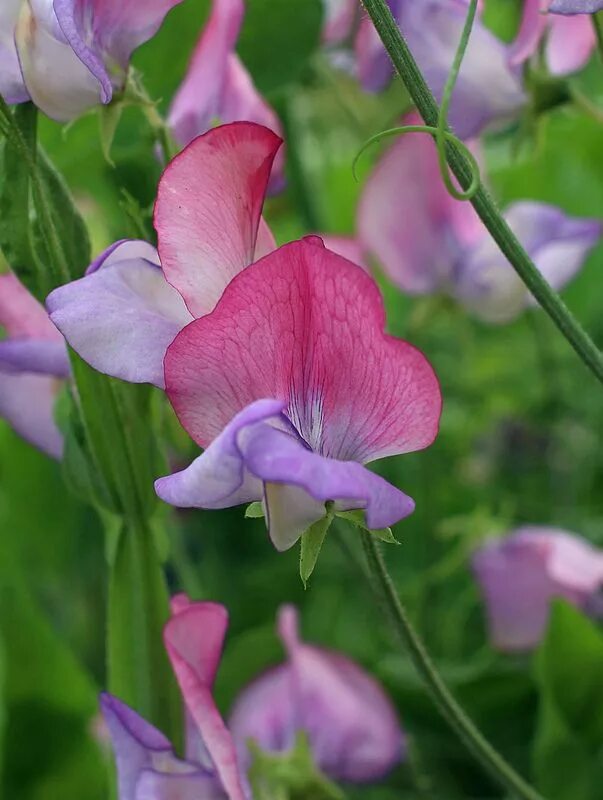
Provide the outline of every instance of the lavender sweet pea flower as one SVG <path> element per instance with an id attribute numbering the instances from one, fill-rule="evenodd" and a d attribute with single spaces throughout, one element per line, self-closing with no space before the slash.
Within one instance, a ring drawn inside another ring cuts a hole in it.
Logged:
<path id="1" fill-rule="evenodd" d="M 524 651 L 537 646 L 546 628 L 551 600 L 555 597 L 564 598 L 578 607 L 587 610 L 597 592 L 603 587 L 603 552 L 594 548 L 578 536 L 558 529 L 527 526 L 517 529 L 506 538 L 486 543 L 473 557 L 473 568 L 485 601 L 490 637 L 493 646 L 502 651 Z"/>
<path id="2" fill-rule="evenodd" d="M 18 434 L 46 453 L 56 458 L 61 457 L 63 446 L 62 438 L 54 421 L 53 406 L 61 381 L 69 376 L 69 362 L 63 338 L 51 322 L 43 307 L 31 296 L 13 274 L 0 275 L 0 332 L 3 327 L 7 338 L 0 340 L 0 417 L 5 418 Z"/>
<path id="3" fill-rule="evenodd" d="M 305 732 L 316 764 L 323 773 L 335 781 L 354 783 L 367 783 L 379 780 L 406 756 L 406 743 L 394 710 L 379 684 L 353 662 L 338 653 L 306 644 L 299 639 L 297 611 L 286 605 L 279 610 L 278 629 L 288 655 L 287 662 L 268 671 L 245 689 L 237 699 L 229 720 L 229 727 L 239 750 L 241 763 L 249 763 L 248 742 L 251 738 L 264 750 L 270 752 L 285 752 L 293 746 L 299 731 Z"/>
<path id="4" fill-rule="evenodd" d="M 453 94 L 450 112 L 450 122 L 457 135 L 464 139 L 477 135 L 487 127 L 514 118 L 525 103 L 519 71 L 509 66 L 508 48 L 495 37 L 477 18 Z M 403 34 L 429 85 L 437 97 L 441 97 L 460 39 L 468 8 L 468 0 L 390 0 L 390 6 Z M 359 31 L 356 46 L 359 77 L 365 88 L 375 91 L 381 88 L 392 78 L 391 66 L 370 19 L 365 18 Z"/>
<path id="5" fill-rule="evenodd" d="M 131 0 L 22 0 L 15 35 L 21 69 L 27 91 L 35 103 L 49 116 L 62 122 L 71 120 L 98 104 L 110 102 L 114 92 L 123 89 L 132 52 L 156 33 L 168 11 L 182 0 L 146 0 L 142 3 Z"/>
<path id="6" fill-rule="evenodd" d="M 195 138 L 210 129 L 217 119 L 224 124 L 243 120 L 260 124 L 281 135 L 282 127 L 277 115 L 257 90 L 250 75 L 236 54 L 235 48 L 244 14 L 244 0 L 213 0 L 211 14 L 194 52 L 186 77 L 177 93 L 169 113 L 168 121 L 176 140 L 184 147 Z M 271 191 L 276 191 L 283 186 L 284 153 L 282 149 L 275 158 Z"/>
<path id="7" fill-rule="evenodd" d="M 439 174 L 436 149 L 432 140 L 422 135 L 413 134 L 399 139 L 383 156 L 366 183 L 359 206 L 358 217 L 358 237 L 365 250 L 374 255 L 390 279 L 404 291 L 412 294 L 447 293 L 456 298 L 476 316 L 488 322 L 506 322 L 511 320 L 534 300 L 494 242 L 469 203 L 458 202 L 448 194 Z M 599 220 L 570 218 L 560 210 L 547 204 L 531 201 L 513 203 L 503 214 L 542 273 L 556 290 L 560 289 L 574 276 L 601 236 L 602 226 Z M 412 124 L 417 119 L 412 115 L 404 121 Z"/>
<path id="8" fill-rule="evenodd" d="M 0 7 L 0 95 L 10 104 L 23 102 L 30 99 L 23 81 L 14 39 L 14 33 L 20 11 L 22 0 L 2 0 Z"/>
<path id="9" fill-rule="evenodd" d="M 603 0 L 552 0 L 549 10 L 554 13 L 570 15 L 577 14 L 591 14 L 603 9 Z"/>
<path id="10" fill-rule="evenodd" d="M 186 714 L 186 738 L 185 759 L 177 759 L 167 738 L 126 705 L 108 694 L 101 697 L 101 708 L 116 755 L 120 800 L 249 800 L 247 737 L 252 736 L 265 751 L 280 753 L 290 748 L 298 731 L 306 732 L 316 764 L 333 778 L 353 782 L 376 781 L 403 758 L 404 738 L 391 705 L 378 684 L 345 656 L 301 643 L 297 635 L 296 612 L 291 608 L 282 609 L 279 626 L 289 654 L 289 662 L 265 674 L 241 694 L 234 707 L 230 728 L 226 727 L 211 696 L 228 624 L 226 608 L 211 602 L 192 602 L 183 594 L 172 600 L 172 617 L 165 628 L 164 641 L 184 699 Z"/>

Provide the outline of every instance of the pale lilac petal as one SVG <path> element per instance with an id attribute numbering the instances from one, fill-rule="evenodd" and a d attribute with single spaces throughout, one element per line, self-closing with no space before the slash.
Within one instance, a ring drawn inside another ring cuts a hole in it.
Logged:
<path id="1" fill-rule="evenodd" d="M 229 800 L 247 800 L 241 781 L 234 742 L 219 713 L 212 696 L 212 686 L 221 653 L 228 622 L 226 608 L 213 603 L 193 603 L 170 619 L 165 628 L 164 635 L 165 644 L 188 711 L 195 722 Z"/>
<path id="2" fill-rule="evenodd" d="M 552 0 L 549 9 L 552 12 L 559 14 L 591 14 L 603 9 L 603 0 Z"/>
<path id="3" fill-rule="evenodd" d="M 339 509 L 364 509 L 368 527 L 374 530 L 391 526 L 414 511 L 414 501 L 383 479 L 355 461 L 342 461 L 322 456 L 309 450 L 299 437 L 264 424 L 257 424 L 239 432 L 238 441 L 247 469 L 266 484 L 267 521 L 271 538 L 276 548 L 282 551 L 292 546 L 306 529 L 325 515 L 325 503 L 333 500 Z M 285 505 L 277 493 L 282 485 L 303 490 L 294 498 L 287 494 L 287 499 L 295 501 Z M 274 484 L 277 491 L 274 498 L 270 490 Z M 272 508 L 273 502 L 277 513 L 273 515 Z M 288 518 L 285 509 L 289 511 Z"/>
<path id="4" fill-rule="evenodd" d="M 494 647 L 503 651 L 527 650 L 536 646 L 542 638 L 548 619 L 550 603 L 554 597 L 561 597 L 580 607 L 586 607 L 592 596 L 603 584 L 603 554 L 578 537 L 559 530 L 533 527 L 519 528 L 505 539 L 489 542 L 473 555 L 473 567 L 485 600 L 490 638 Z"/>
<path id="5" fill-rule="evenodd" d="M 325 13 L 322 34 L 322 40 L 325 45 L 334 45 L 342 42 L 351 35 L 358 10 L 358 6 L 356 0 L 323 0 Z"/>
<path id="6" fill-rule="evenodd" d="M 402 759 L 405 749 L 405 741 L 392 705 L 379 685 L 357 665 L 338 653 L 307 645 L 298 639 L 296 610 L 291 607 L 283 607 L 279 613 L 279 630 L 288 654 L 289 662 L 268 672 L 252 683 L 238 698 L 230 719 L 230 727 L 242 753 L 248 739 L 252 738 L 270 752 L 284 752 L 292 746 L 297 731 L 306 731 L 316 765 L 327 775 L 336 780 L 355 783 L 375 781 L 381 778 Z"/>
<path id="7" fill-rule="evenodd" d="M 49 23 L 49 15 L 34 11 L 34 4 L 47 12 L 52 10 L 52 0 L 24 0 L 16 30 L 16 42 L 22 72 L 27 89 L 34 103 L 48 116 L 62 122 L 69 121 L 101 102 L 108 102 L 110 85 L 101 85 L 86 64 L 82 62 L 68 43 L 58 38 L 54 29 Z"/>
<path id="8" fill-rule="evenodd" d="M 33 373 L 63 378 L 70 377 L 70 364 L 66 346 L 63 341 L 28 339 L 9 339 L 0 341 L 0 373 Z"/>
<path id="9" fill-rule="evenodd" d="M 218 780 L 213 776 L 202 772 L 189 774 L 168 774 L 151 770 L 143 770 L 138 779 L 136 786 L 135 800 L 226 800 L 227 796 L 223 790 Z M 121 796 L 118 800 L 125 800 Z"/>
<path id="10" fill-rule="evenodd" d="M 558 208 L 538 202 L 524 201 L 513 204 L 505 213 L 506 219 L 544 276 L 556 290 L 561 289 L 580 269 L 590 251 L 601 237 L 602 226 L 599 221 L 588 219 L 575 219 L 567 216 Z M 501 323 L 511 321 L 529 304 L 534 303 L 523 283 L 501 253 L 491 237 L 487 236 L 471 251 L 463 259 L 455 279 L 455 294 L 475 315 L 488 322 Z"/>
<path id="11" fill-rule="evenodd" d="M 508 49 L 477 19 L 475 23 L 466 53 L 453 94 L 449 118 L 455 133 L 464 140 L 477 135 L 484 129 L 513 118 L 526 101 L 519 74 L 510 68 Z M 463 0 L 403 0 L 399 18 L 400 27 L 428 83 L 438 99 L 440 99 L 459 43 L 467 12 L 467 3 Z"/>
<path id="12" fill-rule="evenodd" d="M 21 6 L 21 0 L 3 0 L 0 4 L 0 94 L 8 104 L 18 103 L 26 101 L 29 97 L 23 81 L 14 39 L 15 30 Z"/>
<path id="13" fill-rule="evenodd" d="M 326 249 L 317 237 L 283 246 L 232 279 L 213 313 L 192 323 L 180 333 L 168 351 L 165 362 L 167 393 L 183 425 L 199 444 L 206 448 L 238 412 L 258 399 L 273 398 L 286 402 L 286 416 L 311 449 L 330 458 L 363 462 L 428 446 L 436 436 L 442 402 L 437 380 L 425 357 L 409 344 L 386 335 L 383 302 L 376 283 L 359 267 Z"/>
<path id="14" fill-rule="evenodd" d="M 21 374 L 7 374 L 0 371 L 0 418 L 5 419 L 21 437 L 52 457 L 60 459 L 63 449 L 63 440 L 54 420 L 53 411 L 58 385 L 55 379 L 41 375 Z"/>
<path id="15" fill-rule="evenodd" d="M 41 303 L 37 301 L 12 273 L 0 274 L 0 328 L 4 328 L 8 336 L 12 338 L 29 338 L 41 340 L 48 340 L 63 341 L 59 332 L 50 320 L 48 314 Z"/>
<path id="16" fill-rule="evenodd" d="M 596 36 L 591 20 L 586 16 L 565 17 L 552 15 L 549 18 L 549 29 L 546 50 L 546 60 L 551 73 L 555 75 L 565 75 L 581 69 L 587 64 L 596 45 Z"/>
<path id="17" fill-rule="evenodd" d="M 214 120 L 221 116 L 222 104 L 227 79 L 229 57 L 234 51 L 244 13 L 243 0 L 213 0 L 211 14 L 195 50 L 185 78 L 176 95 L 169 114 L 169 123 L 178 142 L 185 146 L 200 134 L 204 133 L 211 127 Z"/>
<path id="18" fill-rule="evenodd" d="M 142 259 L 158 266 L 160 266 L 159 256 L 155 247 L 143 240 L 132 240 L 124 239 L 114 243 L 99 255 L 86 270 L 87 275 L 95 272 L 102 267 L 110 266 L 121 261 Z"/>
<path id="19" fill-rule="evenodd" d="M 547 17 L 542 11 L 542 0 L 524 0 L 522 17 L 519 31 L 509 50 L 509 59 L 511 64 L 516 65 L 521 64 L 536 53 L 547 26 Z"/>
<path id="20" fill-rule="evenodd" d="M 151 383 L 163 389 L 164 384 L 163 361 L 167 349 L 178 333 L 192 318 L 178 292 L 168 284 L 160 267 L 139 257 L 133 260 L 115 260 L 83 278 L 60 287 L 52 292 L 46 300 L 52 321 L 79 355 L 100 372 L 134 383 Z"/>
<path id="21" fill-rule="evenodd" d="M 282 140 L 268 129 L 253 123 L 237 122 L 214 129 L 193 141 L 166 169 L 160 183 L 155 211 L 155 226 L 158 233 L 160 259 L 167 279 L 180 292 L 193 316 L 200 316 L 211 311 L 232 278 L 254 260 L 262 208 L 273 162 Z"/>
<path id="22" fill-rule="evenodd" d="M 366 90 L 375 92 L 385 88 L 393 76 L 393 66 L 377 32 L 370 18 L 363 16 L 360 23 L 355 42 L 355 52 L 357 64 L 358 77 L 362 85 Z M 394 18 L 398 18 L 402 4 L 405 0 L 387 0 L 389 6 Z"/>

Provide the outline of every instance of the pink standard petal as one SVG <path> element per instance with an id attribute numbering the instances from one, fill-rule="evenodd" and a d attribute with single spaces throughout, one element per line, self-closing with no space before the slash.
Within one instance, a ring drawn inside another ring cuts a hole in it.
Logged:
<path id="1" fill-rule="evenodd" d="M 392 705 L 379 685 L 357 665 L 339 653 L 308 645 L 299 640 L 297 628 L 297 612 L 288 605 L 279 611 L 279 631 L 287 649 L 288 663 L 271 670 L 252 683 L 238 698 L 230 719 L 230 727 L 242 753 L 245 754 L 247 739 L 252 738 L 270 752 L 286 751 L 291 747 L 299 730 L 307 733 L 314 758 L 319 768 L 334 780 L 356 783 L 375 781 L 383 777 L 403 756 L 405 741 Z"/>
<path id="2" fill-rule="evenodd" d="M 596 36 L 591 20 L 588 16 L 579 16 L 565 17 L 554 15 L 549 15 L 549 33 L 546 48 L 546 60 L 552 75 L 565 75 L 580 70 L 587 64 L 596 45 Z"/>
<path id="3" fill-rule="evenodd" d="M 58 387 L 57 381 L 53 378 L 42 375 L 24 374 L 7 374 L 0 372 L 0 418 L 4 418 L 21 437 L 54 458 L 60 458 L 63 451 L 63 440 L 54 420 L 54 404 Z"/>
<path id="4" fill-rule="evenodd" d="M 229 57 L 234 51 L 244 13 L 244 0 L 213 0 L 210 16 L 193 54 L 186 76 L 177 93 L 169 114 L 169 123 L 174 132 L 175 137 L 182 145 L 186 145 L 195 137 L 205 132 L 211 127 L 213 120 L 221 116 L 223 98 L 228 77 Z"/>
<path id="5" fill-rule="evenodd" d="M 220 658 L 228 623 L 228 616 L 225 608 L 215 603 L 192 603 L 178 613 L 167 623 L 164 633 L 165 644 L 188 710 L 198 729 L 229 800 L 247 800 L 241 783 L 235 747 L 232 738 L 221 717 L 212 696 L 212 687 Z"/>
<path id="6" fill-rule="evenodd" d="M 317 237 L 286 245 L 240 273 L 228 286 L 214 313 L 190 324 L 169 348 L 165 362 L 167 391 L 182 424 L 200 445 L 206 447 L 238 412 L 257 399 L 269 397 L 284 401 L 288 418 L 312 450 L 332 458 L 365 462 L 386 456 L 421 449 L 429 445 L 437 434 L 441 405 L 439 385 L 431 367 L 422 354 L 406 342 L 386 335 L 383 302 L 376 284 L 361 268 L 325 249 Z"/>
<path id="7" fill-rule="evenodd" d="M 490 636 L 493 646 L 504 651 L 528 650 L 536 646 L 542 638 L 547 622 L 552 598 L 562 597 L 580 607 L 586 607 L 593 594 L 603 585 L 603 554 L 578 537 L 556 529 L 527 526 L 519 529 L 503 540 L 487 543 L 473 556 L 473 567 L 485 600 Z"/>
<path id="8" fill-rule="evenodd" d="M 135 383 L 151 383 L 163 389 L 163 361 L 167 348 L 178 332 L 193 319 L 176 289 L 168 284 L 160 267 L 143 258 L 119 260 L 117 253 L 127 256 L 132 247 L 123 245 L 107 258 L 102 266 L 84 277 L 56 289 L 47 297 L 47 305 L 52 321 L 79 355 L 100 372 Z"/>
<path id="9" fill-rule="evenodd" d="M 0 327 L 4 327 L 9 337 L 14 338 L 30 338 L 39 340 L 62 341 L 62 336 L 50 320 L 48 314 L 42 304 L 38 302 L 20 282 L 15 275 L 9 273 L 0 275 Z"/>
<path id="10" fill-rule="evenodd" d="M 535 53 L 545 32 L 547 24 L 547 18 L 543 6 L 543 0 L 525 0 L 520 27 L 516 38 L 509 49 L 509 59 L 511 64 L 516 65 L 521 64 Z"/>
<path id="11" fill-rule="evenodd" d="M 257 124 L 238 122 L 216 128 L 195 140 L 167 167 L 160 183 L 155 212 L 155 225 L 158 235 L 161 262 L 168 281 L 179 291 L 193 316 L 200 316 L 212 310 L 230 280 L 254 260 L 262 208 L 273 162 L 282 140 L 271 131 Z"/>

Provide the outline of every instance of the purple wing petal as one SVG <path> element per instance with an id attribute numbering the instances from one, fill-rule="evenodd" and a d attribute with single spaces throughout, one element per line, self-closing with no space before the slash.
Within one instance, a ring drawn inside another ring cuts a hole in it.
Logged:
<path id="1" fill-rule="evenodd" d="M 40 375 L 21 374 L 17 375 L 0 372 L 0 417 L 6 420 L 21 437 L 54 458 L 60 458 L 63 450 L 63 440 L 54 420 L 53 411 L 57 388 L 56 379 Z"/>
<path id="2" fill-rule="evenodd" d="M 23 102 L 30 99 L 24 84 L 14 39 L 15 30 L 21 6 L 21 0 L 2 0 L 0 7 L 0 95 L 10 104 Z"/>
<path id="3" fill-rule="evenodd" d="M 168 774 L 148 769 L 144 769 L 141 773 L 136 785 L 135 800 L 226 800 L 227 796 L 216 778 L 212 775 L 202 772 L 186 774 Z M 125 800 L 121 796 L 118 800 Z"/>
<path id="4" fill-rule="evenodd" d="M 603 0 L 552 0 L 548 10 L 553 13 L 570 15 L 577 14 L 591 14 L 603 9 Z"/>
<path id="5" fill-rule="evenodd" d="M 9 339 L 0 341 L 0 372 L 17 373 L 30 373 L 46 375 L 62 378 L 67 378 L 70 374 L 70 363 L 64 341 L 25 339 Z"/>
<path id="6" fill-rule="evenodd" d="M 123 239 L 114 243 L 99 255 L 86 270 L 87 275 L 95 272 L 102 267 L 110 266 L 121 261 L 143 259 L 157 266 L 161 266 L 157 249 L 147 242 L 142 240 L 133 240 Z"/>
<path id="7" fill-rule="evenodd" d="M 123 245 L 104 262 L 103 266 L 85 277 L 54 290 L 47 299 L 47 307 L 53 322 L 76 352 L 97 370 L 124 380 L 137 383 L 150 383 L 164 388 L 163 361 L 167 349 L 178 333 L 192 318 L 178 292 L 168 284 L 160 268 L 146 259 L 116 260 L 118 253 L 127 246 Z"/>

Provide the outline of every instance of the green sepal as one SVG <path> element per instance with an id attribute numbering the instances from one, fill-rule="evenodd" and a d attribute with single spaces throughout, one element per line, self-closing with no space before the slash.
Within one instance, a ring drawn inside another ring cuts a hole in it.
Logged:
<path id="1" fill-rule="evenodd" d="M 253 519 L 257 519 L 264 518 L 265 516 L 263 505 L 261 502 L 257 501 L 249 504 L 245 512 L 245 518 Z"/>
<path id="2" fill-rule="evenodd" d="M 300 576 L 305 588 L 307 583 L 314 570 L 327 533 L 330 527 L 334 517 L 332 503 L 327 503 L 325 507 L 326 509 L 326 515 L 307 529 L 302 535 L 301 539 L 300 558 Z"/>
<path id="3" fill-rule="evenodd" d="M 101 148 L 104 158 L 111 167 L 115 166 L 114 162 L 111 156 L 111 151 L 117 129 L 126 105 L 121 99 L 113 101 L 107 105 L 100 106 L 98 110 L 99 130 Z"/>
<path id="4" fill-rule="evenodd" d="M 336 513 L 337 517 L 347 521 L 356 527 L 374 536 L 385 543 L 400 545 L 400 543 L 394 536 L 391 528 L 371 529 L 366 524 L 364 511 L 360 510 L 355 510 L 351 511 L 341 511 Z"/>
<path id="5" fill-rule="evenodd" d="M 249 772 L 249 779 L 254 800 L 344 800 L 345 795 L 339 787 L 327 779 L 315 766 L 307 735 L 301 731 L 297 734 L 295 743 L 292 749 L 283 753 L 266 753 L 252 740 L 247 741 L 252 760 Z"/>

